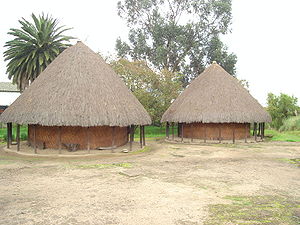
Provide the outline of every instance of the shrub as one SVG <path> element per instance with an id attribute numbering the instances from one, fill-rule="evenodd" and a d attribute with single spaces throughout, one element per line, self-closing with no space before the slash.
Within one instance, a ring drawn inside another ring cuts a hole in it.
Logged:
<path id="1" fill-rule="evenodd" d="M 300 130 L 300 116 L 295 116 L 291 117 L 283 121 L 283 125 L 281 126 L 279 130 L 282 131 L 289 131 Z"/>

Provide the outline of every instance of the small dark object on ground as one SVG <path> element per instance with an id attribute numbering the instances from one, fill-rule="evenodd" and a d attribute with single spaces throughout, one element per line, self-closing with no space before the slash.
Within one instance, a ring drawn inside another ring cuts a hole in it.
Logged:
<path id="1" fill-rule="evenodd" d="M 74 152 L 78 150 L 79 146 L 79 144 L 73 143 L 63 143 L 63 144 L 67 149 L 69 152 Z"/>

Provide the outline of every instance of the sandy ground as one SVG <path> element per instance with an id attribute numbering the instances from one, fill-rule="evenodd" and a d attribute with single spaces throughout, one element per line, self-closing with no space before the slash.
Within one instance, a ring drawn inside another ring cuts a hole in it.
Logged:
<path id="1" fill-rule="evenodd" d="M 229 200 L 224 196 L 241 195 L 283 195 L 295 199 L 300 199 L 300 169 L 296 164 L 290 163 L 289 159 L 300 158 L 300 143 L 257 143 L 230 145 L 188 145 L 160 142 L 149 142 L 151 151 L 137 154 L 112 154 L 106 157 L 96 156 L 80 158 L 45 158 L 22 156 L 5 152 L 0 148 L 0 224 L 141 224 L 155 225 L 160 224 L 179 224 L 183 225 L 202 224 L 210 217 L 208 206 L 212 204 L 226 204 Z"/>

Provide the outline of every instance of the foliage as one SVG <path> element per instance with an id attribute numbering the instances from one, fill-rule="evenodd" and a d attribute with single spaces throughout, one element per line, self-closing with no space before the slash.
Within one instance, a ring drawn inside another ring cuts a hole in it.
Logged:
<path id="1" fill-rule="evenodd" d="M 172 100 L 174 100 L 178 95 L 181 87 L 179 79 L 180 75 L 166 70 L 162 70 L 161 72 L 157 73 L 150 69 L 145 61 L 137 61 L 131 62 L 126 59 L 119 59 L 119 60 L 111 62 L 111 64 L 116 73 L 120 75 L 128 87 L 138 99 L 148 112 L 150 115 L 154 124 L 160 124 L 160 120 L 163 114 L 167 109 L 170 105 Z"/>
<path id="2" fill-rule="evenodd" d="M 5 61 L 9 61 L 7 65 L 7 70 L 8 78 L 12 79 L 13 83 L 16 83 L 18 87 L 22 92 L 30 83 L 34 81 L 43 70 L 65 49 L 70 45 L 68 43 L 73 37 L 63 35 L 64 32 L 70 29 L 63 26 L 58 26 L 58 20 L 43 14 L 37 17 L 33 13 L 32 16 L 33 23 L 23 18 L 18 22 L 22 25 L 20 29 L 11 28 L 8 34 L 12 35 L 15 38 L 6 42 L 5 46 L 7 49 L 4 53 Z"/>
<path id="3" fill-rule="evenodd" d="M 20 129 L 20 139 L 23 140 L 27 140 L 28 130 L 27 126 L 21 126 Z M 6 128 L 0 128 L 0 141 L 6 141 L 7 139 L 7 132 Z M 13 140 L 17 139 L 16 138 L 16 126 L 13 126 Z"/>
<path id="4" fill-rule="evenodd" d="M 123 58 L 128 56 L 135 60 L 145 60 L 159 70 L 166 69 L 172 72 L 179 72 L 186 75 L 181 79 L 185 87 L 193 78 L 200 74 L 209 63 L 216 61 L 220 64 L 231 74 L 235 74 L 235 64 L 237 60 L 236 56 L 232 53 L 228 53 L 226 46 L 221 41 L 219 36 L 228 33 L 231 22 L 231 0 L 145 0 L 141 1 L 137 0 L 123 0 L 118 2 L 118 13 L 120 17 L 127 21 L 127 24 L 130 29 L 128 37 L 130 43 L 127 43 L 118 38 L 116 44 L 116 49 L 119 56 Z"/>
<path id="5" fill-rule="evenodd" d="M 300 116 L 294 116 L 292 117 L 291 117 L 283 121 L 283 125 L 281 126 L 279 130 L 282 131 L 291 131 L 296 130 L 300 131 Z"/>
<path id="6" fill-rule="evenodd" d="M 272 118 L 272 123 L 270 124 L 272 128 L 278 129 L 283 125 L 283 121 L 288 118 L 292 116 L 296 116 L 300 111 L 299 105 L 298 107 L 297 104 L 297 99 L 296 97 L 281 93 L 279 96 L 277 96 L 271 93 L 268 94 L 267 102 L 268 106 L 267 105 L 267 110 L 270 114 Z"/>

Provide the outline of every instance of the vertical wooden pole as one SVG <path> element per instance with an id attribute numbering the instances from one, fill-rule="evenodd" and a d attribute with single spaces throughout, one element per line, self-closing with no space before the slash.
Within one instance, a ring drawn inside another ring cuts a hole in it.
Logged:
<path id="1" fill-rule="evenodd" d="M 219 133 L 219 143 L 221 143 L 221 125 L 220 123 L 218 127 Z"/>
<path id="2" fill-rule="evenodd" d="M 6 128 L 7 132 L 7 138 L 6 136 L 7 142 L 7 147 L 9 150 L 10 146 L 10 139 L 9 135 L 10 135 L 9 129 L 10 123 L 7 123 L 7 130 Z"/>
<path id="3" fill-rule="evenodd" d="M 146 145 L 145 138 L 145 126 L 143 124 L 142 128 L 143 134 L 143 145 L 145 146 Z"/>
<path id="4" fill-rule="evenodd" d="M 172 139 L 173 141 L 175 136 L 174 131 L 174 122 L 172 122 Z"/>
<path id="5" fill-rule="evenodd" d="M 20 126 L 21 125 L 17 124 L 16 138 L 17 144 L 17 151 L 20 151 Z"/>
<path id="6" fill-rule="evenodd" d="M 132 151 L 132 146 L 134 138 L 133 136 L 134 130 L 134 125 L 131 125 L 130 128 L 130 151 Z"/>
<path id="7" fill-rule="evenodd" d="M 264 121 L 262 124 L 262 138 L 264 139 L 265 125 Z"/>
<path id="8" fill-rule="evenodd" d="M 191 134 L 191 142 L 193 142 L 193 134 L 194 134 L 193 130 L 194 128 L 193 123 L 190 124 Z"/>
<path id="9" fill-rule="evenodd" d="M 233 144 L 235 144 L 235 124 L 233 124 Z"/>
<path id="10" fill-rule="evenodd" d="M 181 128 L 180 126 L 181 130 L 181 142 L 183 142 L 183 123 L 181 123 Z"/>
<path id="11" fill-rule="evenodd" d="M 206 131 L 206 123 L 203 123 L 204 129 L 204 143 L 206 143 L 207 136 Z"/>
<path id="12" fill-rule="evenodd" d="M 257 141 L 257 123 L 254 123 L 254 133 L 255 141 Z"/>
<path id="13" fill-rule="evenodd" d="M 166 122 L 166 138 L 169 139 L 169 122 Z"/>
<path id="14" fill-rule="evenodd" d="M 261 134 L 261 123 L 259 123 L 258 126 L 258 135 L 260 138 Z"/>
<path id="15" fill-rule="evenodd" d="M 34 130 L 33 131 L 34 145 L 34 153 L 37 154 L 37 150 L 36 137 L 36 126 L 34 123 L 33 128 Z"/>
<path id="16" fill-rule="evenodd" d="M 140 148 L 144 147 L 143 146 L 143 127 L 144 126 L 140 125 Z"/>
<path id="17" fill-rule="evenodd" d="M 135 130 L 135 125 L 132 125 L 132 142 L 134 142 Z"/>
<path id="18" fill-rule="evenodd" d="M 264 138 L 264 129 L 265 123 L 261 123 L 261 139 L 263 142 Z"/>
<path id="19" fill-rule="evenodd" d="M 116 146 L 115 145 L 115 126 L 113 126 L 112 129 L 112 147 Z"/>
<path id="20" fill-rule="evenodd" d="M 61 135 L 61 131 L 62 127 L 60 125 L 58 128 L 58 133 L 57 131 L 58 137 L 58 144 L 59 154 L 61 154 L 62 148 Z"/>
<path id="21" fill-rule="evenodd" d="M 10 145 L 12 145 L 13 137 L 13 128 L 12 123 L 9 123 L 9 139 Z"/>
<path id="22" fill-rule="evenodd" d="M 111 152 L 114 152 L 115 142 L 115 126 L 113 126 L 112 129 L 112 147 Z"/>
<path id="23" fill-rule="evenodd" d="M 247 123 L 245 123 L 245 143 L 247 143 L 248 131 Z"/>
<path id="24" fill-rule="evenodd" d="M 87 146 L 88 154 L 90 154 L 90 127 L 87 127 Z"/>

